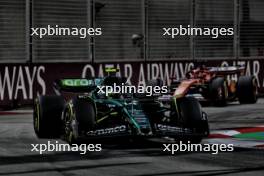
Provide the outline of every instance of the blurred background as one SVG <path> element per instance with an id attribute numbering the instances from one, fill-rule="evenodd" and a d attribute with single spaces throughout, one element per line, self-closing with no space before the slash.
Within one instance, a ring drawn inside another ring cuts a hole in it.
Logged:
<path id="1" fill-rule="evenodd" d="M 182 78 L 187 71 L 194 67 L 197 61 L 207 61 L 207 65 L 245 65 L 248 74 L 256 75 L 261 92 L 264 86 L 264 0 L 258 0 L 135 0 L 131 1 L 117 0 L 0 0 L 0 105 L 16 101 L 21 102 L 25 100 L 31 101 L 37 94 L 50 94 L 52 90 L 52 83 L 55 79 L 65 77 L 81 77 L 102 76 L 102 69 L 109 64 L 120 68 L 122 76 L 129 77 L 133 83 L 144 83 L 147 79 L 161 78 L 170 85 L 169 77 Z M 102 28 L 102 36 L 88 36 L 84 39 L 74 36 L 46 36 L 42 38 L 31 36 L 31 28 L 47 27 L 48 25 L 61 27 L 96 28 Z M 164 28 L 176 28 L 180 26 L 205 27 L 234 28 L 234 36 L 220 36 L 215 39 L 210 36 L 178 36 L 174 38 L 163 36 Z"/>
<path id="2" fill-rule="evenodd" d="M 234 59 L 264 57 L 264 1 L 260 0 L 148 0 L 135 0 L 131 1 L 117 0 L 0 0 L 0 61 L 5 63 L 16 62 L 30 62 L 34 63 L 43 62 L 95 62 L 125 60 L 145 61 L 152 60 L 209 59 Z M 89 37 L 85 39 L 79 39 L 75 37 L 56 37 L 52 36 L 41 39 L 30 36 L 30 27 L 47 27 L 47 25 L 55 25 L 71 27 L 101 27 L 103 32 L 103 36 Z M 163 32 L 162 27 L 176 27 L 189 24 L 193 27 L 234 27 L 235 32 L 234 36 L 222 36 L 214 40 L 209 36 L 183 36 L 172 39 L 162 36 Z M 133 35 L 138 37 L 133 40 Z"/>

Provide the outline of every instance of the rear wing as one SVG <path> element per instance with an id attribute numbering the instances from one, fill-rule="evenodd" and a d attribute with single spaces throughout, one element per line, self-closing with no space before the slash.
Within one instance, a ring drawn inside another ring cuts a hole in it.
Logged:
<path id="1" fill-rule="evenodd" d="M 97 88 L 96 84 L 95 79 L 59 79 L 54 82 L 54 89 L 59 90 L 57 91 L 72 92 L 87 92 L 87 93 L 92 91 Z"/>

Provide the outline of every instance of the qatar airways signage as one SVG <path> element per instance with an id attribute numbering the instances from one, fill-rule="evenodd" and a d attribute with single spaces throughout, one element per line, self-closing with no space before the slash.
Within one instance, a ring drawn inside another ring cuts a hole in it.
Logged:
<path id="1" fill-rule="evenodd" d="M 128 83 L 132 83 L 138 85 L 145 85 L 147 80 L 159 78 L 163 80 L 165 85 L 170 85 L 171 78 L 180 79 L 185 77 L 186 72 L 187 72 L 194 68 L 195 64 L 192 62 L 159 62 L 157 63 L 135 63 L 129 64 L 131 63 L 113 64 L 99 64 L 96 68 L 92 65 L 88 64 L 83 67 L 81 76 L 82 78 L 97 77 L 101 77 L 105 76 L 105 71 L 104 73 L 105 68 L 114 67 L 119 68 L 120 72 L 116 75 L 126 77 L 128 81 Z M 264 61 L 261 62 L 257 60 L 253 61 L 235 61 L 231 62 L 225 61 L 213 61 L 207 62 L 208 66 L 245 66 L 247 75 L 255 75 L 258 81 L 259 87 L 264 87 L 264 82 L 263 78 L 264 72 L 264 67 L 263 65 Z M 229 77 L 229 79 L 238 79 L 233 74 L 233 78 Z M 262 68 L 260 67 L 262 63 Z"/>
<path id="2" fill-rule="evenodd" d="M 131 63 L 113 64 L 99 64 L 96 68 L 89 64 L 88 64 L 83 67 L 81 76 L 82 78 L 97 77 L 102 77 L 106 76 L 105 69 L 105 68 L 109 68 L 114 67 L 119 69 L 120 71 L 117 75 L 117 76 L 126 77 L 128 82 L 128 83 L 132 84 L 141 85 L 145 85 L 146 81 L 148 80 L 155 79 L 159 78 L 163 80 L 165 85 L 170 85 L 170 80 L 172 77 L 175 78 L 182 78 L 186 75 L 184 74 L 194 67 L 194 64 L 190 62 L 189 64 L 188 62 L 182 63 L 169 63 L 165 62 L 163 63 L 137 63 L 129 64 Z"/>
<path id="3" fill-rule="evenodd" d="M 194 62 L 184 61 L 171 61 L 167 62 L 150 62 L 144 63 L 140 62 L 126 63 L 102 63 L 98 64 L 80 63 L 56 63 L 34 64 L 30 65 L 24 64 L 0 64 L 0 105 L 9 103 L 15 100 L 19 101 L 20 103 L 31 102 L 36 95 L 53 94 L 53 81 L 62 78 L 80 78 L 101 77 L 106 76 L 105 70 L 106 68 L 115 67 L 120 69 L 118 76 L 127 77 L 129 83 L 136 85 L 145 85 L 146 81 L 151 79 L 160 78 L 163 80 L 166 85 L 170 85 L 170 78 L 174 78 L 179 79 L 184 78 L 186 72 L 194 68 L 195 64 Z M 234 61 L 209 61 L 205 64 L 209 66 L 229 66 L 244 65 L 246 68 L 246 74 L 251 75 L 255 75 L 258 81 L 258 84 L 262 92 L 264 89 L 264 59 L 262 60 Z M 236 79 L 236 77 L 230 77 L 230 79 Z"/>
<path id="4" fill-rule="evenodd" d="M 46 81 L 44 80 L 45 68 L 44 66 L 35 66 L 31 67 L 22 65 L 18 66 L 14 66 L 8 65 L 2 66 L 1 64 L 0 69 L 0 99 L 1 101 L 8 100 L 21 99 L 25 100 L 32 99 L 34 93 L 41 94 L 45 94 L 46 92 Z M 38 84 L 40 88 L 41 89 L 35 90 L 33 90 L 34 85 L 35 85 Z"/>

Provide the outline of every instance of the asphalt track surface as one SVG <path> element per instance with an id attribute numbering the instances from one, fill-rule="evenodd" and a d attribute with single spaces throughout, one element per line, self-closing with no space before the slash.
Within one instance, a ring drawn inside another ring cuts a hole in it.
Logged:
<path id="1" fill-rule="evenodd" d="M 113 175 L 138 176 L 145 176 L 152 175 L 156 176 L 171 175 L 231 175 L 255 175 L 264 175 L 264 150 L 259 149 L 237 148 L 232 152 L 224 152 L 214 155 L 210 153 L 196 152 L 178 152 L 173 155 L 168 152 L 163 152 L 162 142 L 151 142 L 147 141 L 135 144 L 117 141 L 104 144 L 102 152 L 89 152 L 85 155 L 81 155 L 77 152 L 51 152 L 41 155 L 35 152 L 31 152 L 31 144 L 43 143 L 47 143 L 47 139 L 38 139 L 33 132 L 32 121 L 32 114 L 28 113 L 17 115 L 12 113 L 6 114 L 2 112 L 0 115 L 0 175 L 27 175 L 38 176 L 47 175 L 51 176 L 62 175 L 70 176 L 73 175 L 87 175 L 91 176 L 96 175 L 102 176 Z M 240 105 L 237 103 L 233 103 L 226 107 L 205 107 L 204 111 L 208 113 L 211 130 L 219 130 L 227 128 L 248 127 L 264 125 L 264 99 L 260 99 L 257 104 L 251 105 Z M 209 139 L 202 141 L 205 143 Z"/>

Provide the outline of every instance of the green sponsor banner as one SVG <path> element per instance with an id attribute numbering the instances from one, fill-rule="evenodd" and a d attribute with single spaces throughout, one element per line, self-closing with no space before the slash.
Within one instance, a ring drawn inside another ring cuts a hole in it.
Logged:
<path id="1" fill-rule="evenodd" d="M 94 84 L 92 80 L 82 79 L 63 79 L 62 82 L 62 86 L 65 86 L 78 87 L 93 85 Z"/>

